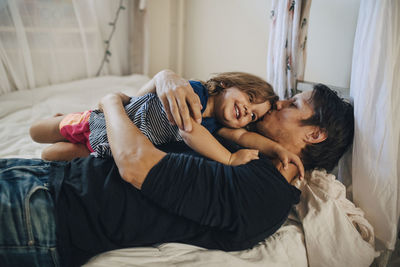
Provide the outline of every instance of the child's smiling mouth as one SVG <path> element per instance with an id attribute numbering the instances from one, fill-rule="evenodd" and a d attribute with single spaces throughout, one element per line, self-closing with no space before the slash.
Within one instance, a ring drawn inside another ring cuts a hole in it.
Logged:
<path id="1" fill-rule="evenodd" d="M 240 115 L 240 112 L 238 107 L 236 106 L 238 105 L 234 105 L 235 112 L 236 118 L 237 119 L 239 119 Z"/>

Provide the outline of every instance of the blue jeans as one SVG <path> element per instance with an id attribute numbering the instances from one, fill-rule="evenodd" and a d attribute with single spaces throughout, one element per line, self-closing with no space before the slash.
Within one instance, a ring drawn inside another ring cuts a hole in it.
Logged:
<path id="1" fill-rule="evenodd" d="M 49 178 L 51 163 L 36 159 L 0 159 L 0 266 L 60 266 L 58 254 L 56 248 L 56 227 L 54 203 L 49 190 L 47 182 Z"/>

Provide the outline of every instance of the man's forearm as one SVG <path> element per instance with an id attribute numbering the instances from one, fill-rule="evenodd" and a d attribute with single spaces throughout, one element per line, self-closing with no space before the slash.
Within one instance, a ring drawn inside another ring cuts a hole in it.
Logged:
<path id="1" fill-rule="evenodd" d="M 136 94 L 136 96 L 142 96 L 148 93 L 156 93 L 156 89 L 155 82 L 154 78 L 153 78 L 143 86 L 140 89 Z"/>
<path id="2" fill-rule="evenodd" d="M 122 178 L 133 185 L 140 190 L 142 184 L 151 168 L 161 160 L 165 153 L 155 148 L 151 142 L 147 139 L 133 123 L 126 114 L 120 98 L 115 95 L 108 95 L 102 99 L 102 108 L 105 116 L 108 139 L 114 159 L 117 165 Z"/>

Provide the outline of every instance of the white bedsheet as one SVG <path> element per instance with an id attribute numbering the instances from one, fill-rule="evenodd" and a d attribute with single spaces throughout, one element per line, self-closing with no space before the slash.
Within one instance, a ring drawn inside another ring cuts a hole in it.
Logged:
<path id="1" fill-rule="evenodd" d="M 364 218 L 364 212 L 346 198 L 346 188 L 342 183 L 335 179 L 335 175 L 327 174 L 325 170 L 315 170 L 306 174 L 307 179 L 302 181 L 296 180 L 295 185 L 302 191 L 300 203 L 295 208 L 299 218 L 302 222 L 309 261 L 309 266 L 316 267 L 321 266 L 328 267 L 345 266 L 360 267 L 370 265 L 375 257 L 379 255 L 374 250 L 374 233 L 373 228 L 369 222 Z"/>
<path id="2" fill-rule="evenodd" d="M 126 93 L 132 95 L 145 83 L 150 79 L 146 76 L 140 75 L 131 75 L 133 76 L 121 77 L 109 76 L 83 80 L 28 90 L 20 91 L 0 96 L 0 157 L 40 157 L 41 151 L 46 145 L 34 143 L 29 136 L 29 126 L 36 120 L 52 116 L 57 113 L 65 113 L 83 111 L 90 108 L 95 108 L 100 98 L 109 92 L 114 92 L 121 91 Z"/>
<path id="3" fill-rule="evenodd" d="M 320 226 L 322 230 L 329 221 L 321 220 L 321 216 L 328 218 L 335 216 L 341 217 L 329 223 L 330 229 L 350 229 L 354 239 L 358 240 L 359 244 L 367 243 L 368 251 L 373 251 L 372 247 L 365 241 L 357 239 L 358 232 L 354 226 L 339 224 L 349 220 L 346 212 L 335 212 L 336 205 L 323 205 L 323 203 L 336 203 L 334 197 L 325 193 L 319 193 L 325 196 L 324 200 L 305 208 L 299 217 L 303 219 L 303 225 L 299 222 L 296 215 L 292 214 L 290 219 L 273 235 L 253 248 L 248 250 L 227 253 L 216 250 L 210 250 L 188 245 L 176 243 L 161 244 L 156 246 L 116 250 L 104 253 L 93 258 L 85 266 L 241 266 L 309 266 L 318 266 L 330 259 L 325 255 L 336 255 L 335 266 L 349 266 L 346 261 L 354 258 L 352 253 L 359 248 L 340 251 L 346 255 L 337 255 L 334 240 L 348 240 L 349 231 L 324 231 L 328 238 L 320 238 L 316 236 L 308 238 L 313 232 L 313 227 Z M 28 131 L 30 126 L 35 120 L 51 116 L 56 113 L 64 113 L 80 111 L 96 107 L 100 97 L 109 92 L 121 91 L 131 96 L 149 79 L 145 76 L 137 75 L 124 77 L 104 77 L 89 79 L 13 93 L 0 96 L 0 157 L 15 157 L 38 158 L 45 145 L 35 143 L 30 139 Z M 367 266 L 371 258 L 371 252 L 360 260 L 356 260 L 358 266 Z M 313 198 L 314 190 L 310 190 L 301 196 L 303 200 Z M 313 247 L 313 252 L 307 254 L 306 247 Z M 306 203 L 302 202 L 299 207 L 305 207 Z M 317 253 L 321 250 L 325 253 Z"/>

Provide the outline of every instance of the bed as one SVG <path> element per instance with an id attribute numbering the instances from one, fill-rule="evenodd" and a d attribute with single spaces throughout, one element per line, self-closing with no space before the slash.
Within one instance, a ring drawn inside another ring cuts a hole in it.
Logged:
<path id="1" fill-rule="evenodd" d="M 345 188 L 332 174 L 328 174 L 321 169 L 307 173 L 305 182 L 296 181 L 296 185 L 302 190 L 301 202 L 294 208 L 285 224 L 274 234 L 251 249 L 227 253 L 222 251 L 206 249 L 185 244 L 173 243 L 156 244 L 150 247 L 144 247 L 114 250 L 93 257 L 85 266 L 369 266 L 377 255 L 374 249 L 374 236 L 372 226 L 365 220 L 363 212 L 346 199 Z M 46 145 L 34 143 L 29 137 L 28 128 L 35 120 L 51 116 L 57 113 L 65 113 L 95 108 L 101 96 L 107 93 L 121 91 L 132 96 L 149 78 L 143 75 L 132 75 L 123 77 L 107 76 L 76 81 L 0 95 L 0 158 L 11 157 L 39 158 L 42 150 Z"/>

